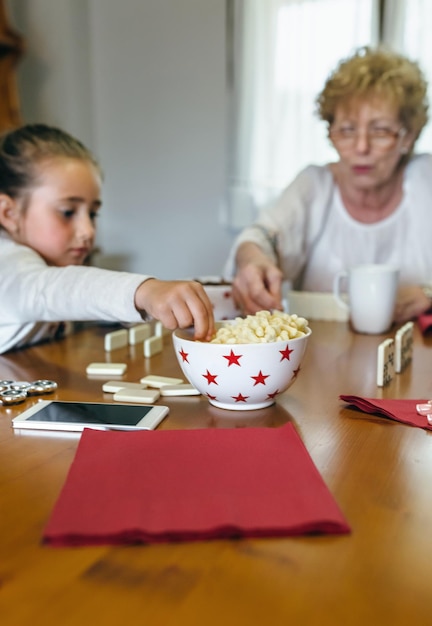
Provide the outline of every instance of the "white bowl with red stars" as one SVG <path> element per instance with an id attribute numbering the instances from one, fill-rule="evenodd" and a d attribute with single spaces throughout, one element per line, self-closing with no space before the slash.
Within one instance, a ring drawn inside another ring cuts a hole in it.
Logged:
<path id="1" fill-rule="evenodd" d="M 172 335 L 175 352 L 184 376 L 216 407 L 239 411 L 260 409 L 274 404 L 277 395 L 287 390 L 298 377 L 311 330 L 308 328 L 304 336 L 285 341 L 276 341 L 268 343 L 251 343 L 223 344 L 195 341 L 192 329 L 174 331 Z"/>

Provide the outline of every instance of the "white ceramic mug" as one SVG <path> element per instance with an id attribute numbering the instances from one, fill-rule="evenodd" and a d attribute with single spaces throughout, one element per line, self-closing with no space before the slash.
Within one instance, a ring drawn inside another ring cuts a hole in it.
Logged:
<path id="1" fill-rule="evenodd" d="M 357 265 L 349 269 L 338 272 L 334 277 L 333 290 L 334 295 L 339 305 L 348 310 L 353 329 L 357 332 L 371 334 L 379 334 L 388 331 L 392 324 L 396 302 L 399 274 L 399 270 L 392 266 L 377 264 Z M 342 280 L 347 283 L 348 302 L 343 299 L 341 288 Z"/>

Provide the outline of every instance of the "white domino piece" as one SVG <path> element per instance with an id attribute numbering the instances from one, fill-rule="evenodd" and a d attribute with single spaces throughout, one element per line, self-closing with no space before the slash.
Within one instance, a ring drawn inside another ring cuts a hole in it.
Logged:
<path id="1" fill-rule="evenodd" d="M 115 401 L 136 403 L 140 403 L 151 404 L 155 402 L 159 399 L 160 395 L 159 390 L 153 389 L 129 390 L 131 389 L 124 388 L 115 393 L 114 394 L 113 398 Z"/>
<path id="2" fill-rule="evenodd" d="M 129 345 L 136 345 L 142 343 L 152 335 L 152 331 L 150 323 L 145 323 L 134 326 L 129 329 Z"/>
<path id="3" fill-rule="evenodd" d="M 124 347 L 128 345 L 129 339 L 128 330 L 124 329 L 120 329 L 106 334 L 104 338 L 104 347 L 105 351 L 110 351 Z"/>
<path id="4" fill-rule="evenodd" d="M 144 353 L 144 357 L 150 357 L 158 353 L 162 352 L 163 348 L 163 340 L 162 336 L 158 336 L 154 335 L 143 341 Z"/>
<path id="5" fill-rule="evenodd" d="M 393 379 L 395 371 L 395 351 L 394 349 L 395 343 L 394 339 L 388 338 L 381 343 L 378 347 L 377 356 L 377 386 L 382 387 L 388 384 Z"/>
<path id="6" fill-rule="evenodd" d="M 395 369 L 396 373 L 401 373 L 412 360 L 413 344 L 413 331 L 414 325 L 412 321 L 408 322 L 397 331 L 395 337 Z"/>
<path id="7" fill-rule="evenodd" d="M 162 337 L 165 335 L 173 331 L 171 331 L 163 326 L 163 325 L 160 321 L 156 321 L 154 327 L 154 334 L 157 336 Z"/>
<path id="8" fill-rule="evenodd" d="M 192 396 L 201 395 L 199 391 L 191 384 L 179 384 L 177 385 L 166 385 L 161 387 L 160 392 L 161 396 Z"/>
<path id="9" fill-rule="evenodd" d="M 109 363 L 95 362 L 89 364 L 86 369 L 86 373 L 90 375 L 101 376 L 122 375 L 126 372 L 127 364 L 123 363 Z"/>
<path id="10" fill-rule="evenodd" d="M 138 390 L 142 390 L 146 388 L 146 385 L 139 383 L 120 381 L 112 380 L 114 381 L 109 381 L 105 382 L 102 386 L 102 390 L 107 393 L 115 393 L 121 390 L 126 388 L 132 391 Z"/>
<path id="11" fill-rule="evenodd" d="M 148 387 L 159 388 L 170 385 L 170 386 L 174 385 L 178 385 L 184 383 L 184 380 L 180 378 L 168 377 L 153 375 L 148 375 L 140 379 L 140 382 L 147 385 Z"/>

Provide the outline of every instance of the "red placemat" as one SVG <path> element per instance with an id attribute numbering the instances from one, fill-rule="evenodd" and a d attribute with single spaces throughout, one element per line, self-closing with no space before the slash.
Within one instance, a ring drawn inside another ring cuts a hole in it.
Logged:
<path id="1" fill-rule="evenodd" d="M 364 398 L 359 396 L 349 395 L 339 395 L 340 399 L 352 405 L 366 413 L 380 415 L 409 425 L 418 427 L 432 431 L 432 426 L 428 421 L 426 416 L 417 414 L 416 404 L 423 404 L 428 401 L 424 399 L 384 399 Z"/>
<path id="2" fill-rule="evenodd" d="M 432 329 L 432 313 L 426 313 L 421 315 L 420 315 L 417 320 L 420 329 L 422 333 L 423 334 L 424 334 Z"/>
<path id="3" fill-rule="evenodd" d="M 140 431 L 134 432 L 104 432 L 87 429 L 83 432 L 73 464 L 43 535 L 44 542 L 57 546 L 111 544 L 192 540 L 234 537 L 283 536 L 311 533 L 349 533 L 350 528 L 312 461 L 300 438 L 291 423 L 279 428 L 265 428 Z"/>

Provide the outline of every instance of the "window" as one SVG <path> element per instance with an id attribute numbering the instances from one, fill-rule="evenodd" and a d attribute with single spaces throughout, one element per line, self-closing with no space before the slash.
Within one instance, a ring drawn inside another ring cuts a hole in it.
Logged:
<path id="1" fill-rule="evenodd" d="M 303 167 L 311 163 L 322 164 L 338 157 L 328 141 L 326 125 L 315 116 L 315 98 L 323 86 L 327 76 L 340 59 L 349 56 L 358 46 L 375 45 L 381 41 L 419 61 L 425 71 L 428 64 L 432 80 L 432 55 L 427 44 L 428 33 L 424 25 L 432 23 L 432 2 L 428 0 L 409 0 L 409 12 L 407 0 L 296 0 L 231 0 L 233 52 L 232 56 L 230 156 L 227 207 L 227 225 L 234 231 L 251 222 L 259 209 L 272 201 Z M 418 148 L 431 143 L 426 129 Z"/>
<path id="2" fill-rule="evenodd" d="M 384 5 L 383 24 L 383 41 L 392 48 L 406 55 L 419 63 L 431 88 L 432 88 L 432 50 L 430 40 L 430 32 L 432 21 L 432 2 L 428 0 L 387 0 Z M 432 124 L 430 121 L 423 131 L 416 145 L 416 152 L 430 152 L 432 148 Z M 431 95 L 428 100 L 431 101 Z"/>

